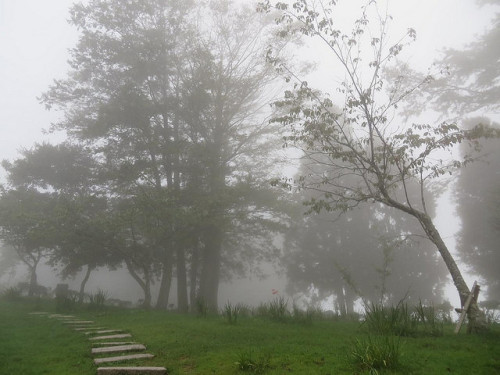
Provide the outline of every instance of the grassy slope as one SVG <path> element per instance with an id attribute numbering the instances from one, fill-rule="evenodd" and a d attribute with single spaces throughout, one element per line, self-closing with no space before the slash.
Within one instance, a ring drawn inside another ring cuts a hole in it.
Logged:
<path id="1" fill-rule="evenodd" d="M 148 346 L 148 351 L 157 356 L 151 360 L 136 362 L 136 364 L 166 366 L 171 374 L 239 374 L 235 364 L 243 355 L 248 357 L 249 351 L 255 360 L 268 356 L 271 367 L 265 374 L 353 374 L 346 360 L 352 340 L 365 335 L 364 329 L 358 323 L 325 321 L 317 322 L 310 326 L 286 323 L 276 323 L 255 319 L 243 319 L 235 325 L 229 325 L 218 317 L 200 318 L 157 312 L 148 312 L 137 310 L 110 310 L 101 313 L 77 312 L 77 317 L 94 319 L 101 327 L 125 329 L 133 334 L 133 339 Z M 90 355 L 90 345 L 83 335 L 70 330 L 59 322 L 46 318 L 27 315 L 34 305 L 0 302 L 0 374 L 96 374 Z M 436 338 L 425 337 L 401 339 L 403 368 L 397 374 L 482 374 L 487 375 L 500 373 L 500 332 L 497 327 L 491 334 L 478 336 L 454 335 L 450 325 L 444 337 Z"/>
<path id="2" fill-rule="evenodd" d="M 46 317 L 32 316 L 27 313 L 35 306 L 23 304 L 0 301 L 0 375 L 37 375 L 48 374 L 52 375 L 87 374 L 96 374 L 90 355 L 90 345 L 59 322 Z"/>

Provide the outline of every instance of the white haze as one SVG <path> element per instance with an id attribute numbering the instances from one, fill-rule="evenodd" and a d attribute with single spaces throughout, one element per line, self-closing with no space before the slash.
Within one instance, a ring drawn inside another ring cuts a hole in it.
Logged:
<path id="1" fill-rule="evenodd" d="M 32 147 L 33 143 L 45 140 L 58 141 L 62 139 L 61 135 L 42 133 L 58 117 L 57 113 L 47 112 L 36 99 L 51 83 L 54 78 L 63 78 L 67 69 L 68 49 L 74 46 L 77 40 L 77 32 L 67 24 L 68 10 L 72 2 L 68 0 L 0 0 L 0 160 L 17 158 L 19 149 Z M 412 48 L 408 60 L 413 66 L 425 71 L 431 64 L 443 47 L 453 47 L 458 48 L 471 41 L 488 27 L 491 14 L 489 7 L 478 9 L 472 0 L 403 0 L 392 0 L 390 4 L 390 13 L 395 17 L 395 30 L 405 31 L 408 26 L 417 29 L 417 41 Z M 235 302 L 255 303 L 269 299 L 273 288 L 282 291 L 286 282 L 281 277 L 268 279 L 262 282 L 245 280 L 221 285 L 220 300 L 223 304 L 228 298 Z M 141 291 L 131 277 L 106 272 L 102 275 L 91 277 L 86 289 L 92 291 L 100 287 L 117 298 L 135 300 L 141 296 Z M 455 235 L 460 225 L 449 192 L 440 199 L 437 214 L 437 225 L 450 249 L 455 249 Z M 334 73 L 329 70 L 326 56 L 319 64 L 320 70 L 311 80 L 311 84 L 336 79 Z M 40 284 L 54 287 L 57 281 L 46 268 L 40 271 Z M 359 8 L 359 1 L 344 0 L 338 3 L 354 12 Z M 453 305 L 458 305 L 458 296 L 451 286 L 448 295 Z M 77 276 L 72 287 L 76 289 L 82 276 Z M 474 277 L 467 274 L 467 282 L 471 285 Z M 0 171 L 0 183 L 5 179 L 4 171 Z M 15 280 L 23 273 L 19 271 Z"/>

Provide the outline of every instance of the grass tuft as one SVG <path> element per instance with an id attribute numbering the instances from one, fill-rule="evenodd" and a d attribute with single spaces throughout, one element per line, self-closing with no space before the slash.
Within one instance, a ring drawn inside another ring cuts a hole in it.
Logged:
<path id="1" fill-rule="evenodd" d="M 376 334 L 386 335 L 413 336 L 417 331 L 418 319 L 410 310 L 407 304 L 402 301 L 395 306 L 384 306 L 381 304 L 371 304 L 365 308 L 365 322 L 369 331 Z"/>
<path id="2" fill-rule="evenodd" d="M 89 295 L 89 300 L 88 309 L 91 310 L 103 310 L 105 307 L 105 303 L 107 299 L 107 294 L 104 290 L 98 289 L 97 292 Z"/>
<path id="3" fill-rule="evenodd" d="M 380 370 L 392 370 L 397 369 L 400 365 L 401 350 L 400 349 L 400 338 L 393 336 L 372 336 L 370 335 L 363 339 L 356 339 L 351 349 L 350 356 L 350 363 L 358 370 L 367 371 L 371 374 L 378 374 Z"/>
<path id="4" fill-rule="evenodd" d="M 210 307 L 202 297 L 198 297 L 195 301 L 195 302 L 194 306 L 196 315 L 200 317 L 207 317 L 210 311 Z"/>
<path id="5" fill-rule="evenodd" d="M 232 305 L 228 300 L 225 305 L 222 311 L 222 315 L 225 319 L 227 323 L 232 324 L 236 324 L 238 319 L 238 317 L 240 314 L 240 305 Z"/>
<path id="6" fill-rule="evenodd" d="M 246 350 L 248 351 L 240 352 L 238 360 L 236 363 L 238 371 L 254 374 L 263 374 L 268 371 L 271 367 L 270 359 L 271 357 L 269 353 L 263 354 L 260 355 L 256 358 L 252 350 Z"/>
<path id="7" fill-rule="evenodd" d="M 416 314 L 420 322 L 423 327 L 424 332 L 429 335 L 438 337 L 443 335 L 443 320 L 440 319 L 433 305 L 425 306 L 420 300 L 419 303 L 415 308 Z"/>
<path id="8" fill-rule="evenodd" d="M 281 296 L 276 298 L 269 302 L 268 307 L 268 314 L 269 318 L 273 321 L 278 321 L 282 322 L 285 321 L 288 315 L 288 300 Z"/>

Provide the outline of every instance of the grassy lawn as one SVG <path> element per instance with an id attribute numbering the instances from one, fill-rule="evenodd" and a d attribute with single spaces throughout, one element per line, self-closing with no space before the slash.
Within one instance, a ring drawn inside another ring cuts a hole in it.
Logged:
<path id="1" fill-rule="evenodd" d="M 368 337 L 365 327 L 359 323 L 329 320 L 315 321 L 310 325 L 273 322 L 260 318 L 242 318 L 235 324 L 227 324 L 222 317 L 212 316 L 206 318 L 151 311 L 110 309 L 99 312 L 91 312 L 84 309 L 71 313 L 83 319 L 93 319 L 100 327 L 123 329 L 131 333 L 134 341 L 145 344 L 149 352 L 156 355 L 154 359 L 137 361 L 139 365 L 165 366 L 171 374 L 354 374 L 363 373 L 353 368 L 348 359 L 356 339 L 362 340 Z M 90 353 L 91 346 L 86 336 L 70 329 L 59 321 L 45 317 L 29 315 L 30 311 L 40 310 L 54 312 L 53 304 L 42 305 L 31 302 L 12 302 L 0 301 L 0 375 L 59 374 L 96 374 Z M 497 325 L 487 335 L 453 335 L 453 326 L 445 326 L 445 335 L 437 338 L 421 336 L 401 338 L 399 342 L 401 350 L 401 366 L 389 374 L 500 374 L 500 330 Z M 238 369 L 239 364 L 249 363 L 245 370 Z"/>

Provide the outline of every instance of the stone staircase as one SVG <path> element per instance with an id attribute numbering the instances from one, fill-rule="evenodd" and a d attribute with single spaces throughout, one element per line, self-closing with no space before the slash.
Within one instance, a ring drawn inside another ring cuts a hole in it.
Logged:
<path id="1" fill-rule="evenodd" d="M 94 326 L 94 322 L 90 321 L 78 320 L 74 315 L 51 314 L 44 312 L 34 312 L 30 315 L 46 316 L 52 319 L 57 319 L 74 330 L 87 336 L 92 343 L 91 354 L 99 357 L 93 359 L 96 365 L 107 363 L 111 363 L 122 362 L 132 360 L 153 358 L 154 354 L 144 353 L 147 350 L 145 345 L 131 341 L 116 341 L 116 339 L 131 339 L 132 335 L 121 330 L 109 329 Z M 161 367 L 121 366 L 123 367 L 98 367 L 97 372 L 98 375 L 124 375 L 128 374 L 141 375 L 153 374 L 162 375 L 166 375 L 167 371 L 165 367 Z M 103 357 L 100 355 L 113 355 Z"/>

